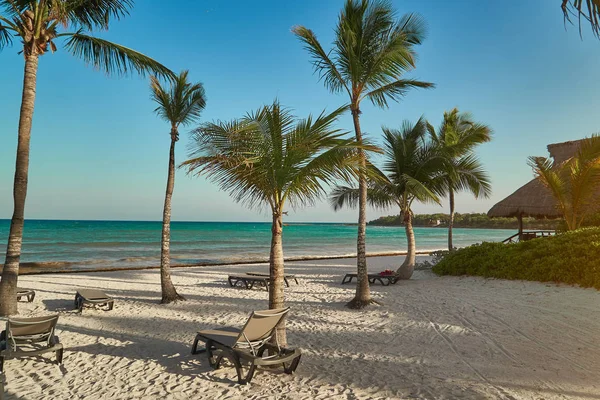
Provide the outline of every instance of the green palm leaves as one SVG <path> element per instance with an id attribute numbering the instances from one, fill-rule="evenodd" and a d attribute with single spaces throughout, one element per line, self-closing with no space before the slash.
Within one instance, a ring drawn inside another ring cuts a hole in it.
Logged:
<path id="1" fill-rule="evenodd" d="M 600 0 L 562 0 L 561 7 L 563 11 L 565 22 L 571 22 L 571 17 L 574 16 L 578 18 L 580 33 L 581 35 L 581 19 L 582 17 L 590 23 L 594 35 L 600 38 L 600 22 L 599 18 L 600 14 Z"/>
<path id="2" fill-rule="evenodd" d="M 413 124 L 405 121 L 400 129 L 383 128 L 384 142 L 383 146 L 384 154 L 383 168 L 377 169 L 374 165 L 370 165 L 372 179 L 369 180 L 367 196 L 370 205 L 377 208 L 387 208 L 393 205 L 398 205 L 402 213 L 411 213 L 411 207 L 414 201 L 440 204 L 438 193 L 441 182 L 445 160 L 435 145 L 428 137 L 428 123 L 422 118 Z M 358 190 L 343 186 L 336 186 L 330 197 L 330 201 L 335 210 L 347 206 L 353 207 L 357 205 Z"/>
<path id="3" fill-rule="evenodd" d="M 6 46 L 11 45 L 14 37 L 20 38 L 23 44 L 23 54 L 28 55 L 43 55 L 49 50 L 53 52 L 57 51 L 56 39 L 65 38 L 65 48 L 74 55 L 82 59 L 88 64 L 110 75 L 126 75 L 132 73 L 145 74 L 149 73 L 164 77 L 173 77 L 172 72 L 157 61 L 135 50 L 89 35 L 84 31 L 107 30 L 111 21 L 127 15 L 133 4 L 132 0 L 39 0 L 35 1 L 15 0 L 0 0 L 0 51 Z M 74 32 L 58 32 L 62 28 L 72 28 Z"/>
<path id="4" fill-rule="evenodd" d="M 330 52 L 324 50 L 313 31 L 302 26 L 293 27 L 293 31 L 304 44 L 312 59 L 313 65 L 326 87 L 334 93 L 347 92 L 356 107 L 365 97 L 378 107 L 387 107 L 389 100 L 398 101 L 411 87 L 433 87 L 431 83 L 401 79 L 402 75 L 415 67 L 415 58 L 414 45 L 420 44 L 425 34 L 425 24 L 422 18 L 414 14 L 407 14 L 398 19 L 389 3 L 384 1 L 348 0 L 340 14 L 335 33 L 333 48 Z"/>
<path id="5" fill-rule="evenodd" d="M 151 98 L 157 105 L 154 112 L 162 119 L 170 123 L 173 129 L 177 130 L 180 125 L 188 125 L 197 121 L 206 105 L 206 99 L 204 87 L 201 83 L 192 84 L 188 80 L 189 71 L 183 71 L 173 79 L 169 88 L 164 88 L 158 78 L 154 76 L 150 77 Z"/>
<path id="6" fill-rule="evenodd" d="M 584 219 L 590 212 L 594 211 L 595 201 L 600 185 L 600 136 L 592 136 L 581 141 L 580 146 L 575 156 L 559 165 L 555 165 L 550 159 L 542 157 L 529 157 L 529 164 L 533 169 L 535 175 L 551 192 L 557 202 L 557 205 L 564 217 L 568 230 L 574 230 L 580 227 Z"/>
<path id="7" fill-rule="evenodd" d="M 195 131 L 189 160 L 182 164 L 192 173 L 205 174 L 236 200 L 252 207 L 266 204 L 275 212 L 283 212 L 284 205 L 289 204 L 293 207 L 311 204 L 326 193 L 325 187 L 338 179 L 350 179 L 358 173 L 357 143 L 345 137 L 345 133 L 333 127 L 339 115 L 345 111 L 345 106 L 329 114 L 322 113 L 318 116 L 298 120 L 276 101 L 272 105 L 266 106 L 235 121 L 204 124 Z M 371 149 L 367 145 L 362 149 Z"/>

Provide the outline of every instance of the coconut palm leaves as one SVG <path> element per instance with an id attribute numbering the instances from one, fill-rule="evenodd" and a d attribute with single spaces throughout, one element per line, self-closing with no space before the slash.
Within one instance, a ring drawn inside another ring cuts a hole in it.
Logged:
<path id="1" fill-rule="evenodd" d="M 591 138 L 583 139 L 575 156 L 559 165 L 554 165 L 550 159 L 542 157 L 529 157 L 529 164 L 533 169 L 535 175 L 540 182 L 549 189 L 554 197 L 567 225 L 568 230 L 574 230 L 580 227 L 585 217 L 595 210 L 597 196 L 600 189 L 600 136 L 592 136 Z"/>
<path id="2" fill-rule="evenodd" d="M 276 100 L 272 105 L 266 106 L 240 119 L 228 122 L 205 123 L 195 131 L 189 160 L 183 163 L 191 174 L 205 175 L 235 199 L 249 207 L 268 207 L 273 218 L 270 263 L 269 308 L 280 308 L 284 306 L 283 287 L 283 250 L 282 243 L 283 217 L 287 206 L 296 207 L 310 205 L 326 193 L 326 187 L 339 179 L 349 180 L 358 176 L 361 157 L 357 149 L 370 150 L 368 146 L 358 146 L 356 142 L 345 137 L 345 133 L 335 128 L 334 124 L 347 107 L 343 107 L 330 114 L 323 113 L 315 118 L 311 116 L 298 120 Z M 278 333 L 279 344 L 285 343 L 285 333 L 283 325 Z"/>
<path id="3" fill-rule="evenodd" d="M 0 288 L 0 315 L 6 316 L 17 312 L 16 295 L 25 213 L 32 120 L 35 106 L 36 86 L 39 57 L 50 51 L 54 52 L 58 50 L 57 41 L 66 38 L 65 49 L 92 66 L 109 74 L 123 75 L 135 72 L 143 75 L 149 73 L 168 78 L 174 76 L 170 70 L 151 58 L 124 46 L 91 36 L 86 31 L 107 29 L 111 21 L 127 15 L 133 3 L 132 0 L 0 0 L 0 51 L 12 44 L 16 38 L 22 45 L 19 53 L 23 55 L 25 64 L 18 133 L 15 175 L 13 188 L 14 206 Z"/>
<path id="4" fill-rule="evenodd" d="M 163 212 L 163 221 L 161 243 L 161 288 L 162 296 L 161 303 L 168 303 L 179 300 L 185 300 L 185 298 L 177 293 L 170 276 L 170 237 L 171 201 L 174 188 L 175 174 L 175 144 L 179 139 L 179 126 L 188 125 L 198 120 L 206 105 L 205 91 L 201 83 L 192 84 L 188 80 L 188 71 L 183 71 L 172 81 L 169 88 L 164 88 L 160 81 L 155 77 L 151 77 L 151 98 L 157 105 L 155 112 L 159 117 L 170 124 L 170 147 L 167 184 Z"/>
<path id="5" fill-rule="evenodd" d="M 372 165 L 369 166 L 371 179 L 370 178 L 367 194 L 368 201 L 371 206 L 384 209 L 395 205 L 398 206 L 403 217 L 408 243 L 408 251 L 406 259 L 396 272 L 401 279 L 409 279 L 414 269 L 416 250 L 414 234 L 412 227 L 412 206 L 414 202 L 431 203 L 440 204 L 439 194 L 444 184 L 444 169 L 446 161 L 436 144 L 430 140 L 428 135 L 429 125 L 422 117 L 414 124 L 405 121 L 399 130 L 384 128 L 384 159 L 381 171 Z M 335 211 L 345 206 L 356 207 L 358 203 L 359 193 L 358 189 L 342 186 L 337 186 L 330 196 L 330 201 Z"/>
<path id="6" fill-rule="evenodd" d="M 64 45 L 66 50 L 83 60 L 90 65 L 109 74 L 125 75 L 134 72 L 140 74 L 152 73 L 164 77 L 172 77 L 172 72 L 161 64 L 149 57 L 130 48 L 88 35 L 85 31 L 103 30 L 108 28 L 110 21 L 120 19 L 128 14 L 133 2 L 129 0 L 39 0 L 35 1 L 13 0 L 0 0 L 0 52 L 4 47 L 12 44 L 13 38 L 18 37 L 22 42 L 24 55 L 43 55 L 49 50 L 53 52 L 57 51 L 56 39 L 66 39 Z M 74 32 L 61 32 L 59 30 L 72 28 Z"/>
<path id="7" fill-rule="evenodd" d="M 572 23 L 571 17 L 576 17 L 578 20 L 579 30 L 581 36 L 581 17 L 582 18 L 590 23 L 594 35 L 600 38 L 600 22 L 599 18 L 600 14 L 600 0 L 562 0 L 561 7 L 563 11 L 565 22 Z"/>
<path id="8" fill-rule="evenodd" d="M 420 44 L 424 37 L 425 27 L 423 19 L 415 14 L 407 14 L 398 19 L 390 4 L 382 0 L 347 0 L 340 14 L 335 31 L 335 37 L 332 50 L 325 50 L 312 30 L 302 26 L 293 27 L 293 31 L 304 44 L 311 57 L 314 68 L 327 89 L 334 93 L 348 93 L 356 138 L 359 143 L 363 140 L 363 133 L 360 126 L 361 103 L 365 98 L 378 107 L 387 108 L 390 101 L 399 101 L 411 88 L 430 88 L 432 84 L 412 79 L 404 79 L 402 75 L 415 68 L 416 55 L 413 46 Z M 357 245 L 357 270 L 358 274 L 356 296 L 347 305 L 352 308 L 361 308 L 372 303 L 367 275 L 366 252 L 366 217 L 367 187 L 366 176 L 361 176 L 358 183 L 359 195 L 358 199 L 359 207 Z M 366 171 L 367 159 L 362 157 L 362 170 Z"/>
<path id="9" fill-rule="evenodd" d="M 481 197 L 488 198 L 491 194 L 491 186 L 489 177 L 478 158 L 472 153 L 478 145 L 491 141 L 491 129 L 486 125 L 473 121 L 473 117 L 468 113 L 460 113 L 457 108 L 445 113 L 441 126 L 437 133 L 430 125 L 429 130 L 432 140 L 439 148 L 447 160 L 445 170 L 445 183 L 442 189 L 442 194 L 448 196 L 450 208 L 450 215 L 448 233 L 448 250 L 453 250 L 453 242 L 452 233 L 455 209 L 455 193 L 462 191 L 467 191 L 471 193 L 477 198 Z"/>

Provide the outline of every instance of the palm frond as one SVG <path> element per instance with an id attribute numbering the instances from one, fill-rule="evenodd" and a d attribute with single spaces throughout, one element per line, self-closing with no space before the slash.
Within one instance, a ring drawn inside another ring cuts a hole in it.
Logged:
<path id="1" fill-rule="evenodd" d="M 109 75 L 127 75 L 134 72 L 141 75 L 152 74 L 162 77 L 172 79 L 175 75 L 169 69 L 151 58 L 143 54 L 129 48 L 98 38 L 86 35 L 80 31 L 76 33 L 62 34 L 69 37 L 65 45 L 69 52 L 82 59 L 88 64 L 95 68 L 103 71 Z"/>
<path id="2" fill-rule="evenodd" d="M 65 17 L 68 18 L 68 21 L 75 26 L 80 26 L 88 30 L 92 30 L 95 28 L 104 29 L 108 29 L 109 22 L 113 19 L 119 19 L 129 15 L 130 10 L 134 4 L 133 0 L 65 0 L 57 2 L 64 4 Z"/>
<path id="3" fill-rule="evenodd" d="M 434 84 L 411 79 L 404 79 L 386 84 L 375 89 L 363 95 L 363 98 L 367 98 L 376 106 L 382 108 L 388 108 L 388 100 L 392 100 L 398 102 L 401 98 L 405 96 L 408 91 L 413 88 L 435 88 Z"/>
<path id="4" fill-rule="evenodd" d="M 158 78 L 154 76 L 150 77 L 151 99 L 159 105 L 154 110 L 158 116 L 167 121 L 177 128 L 180 125 L 188 125 L 196 121 L 200 116 L 206 105 L 205 91 L 201 83 L 191 84 L 188 80 L 189 71 L 183 71 L 171 81 L 168 89 L 163 87 Z"/>
<path id="5" fill-rule="evenodd" d="M 565 23 L 572 23 L 571 18 L 573 16 L 577 17 L 580 36 L 582 36 L 581 25 L 581 18 L 589 22 L 593 33 L 596 37 L 600 38 L 600 0 L 562 0 L 561 8 L 563 12 Z"/>
<path id="6" fill-rule="evenodd" d="M 477 198 L 490 198 L 492 191 L 490 179 L 481 162 L 475 155 L 470 154 L 460 158 L 457 162 L 451 173 L 455 175 L 451 181 L 452 189 L 455 191 L 468 191 L 473 194 Z"/>
<path id="7" fill-rule="evenodd" d="M 12 38 L 14 30 L 7 24 L 3 23 L 3 19 L 0 19 L 0 52 L 5 47 L 12 45 Z"/>
<path id="8" fill-rule="evenodd" d="M 235 121 L 204 124 L 194 133 L 189 160 L 184 163 L 190 173 L 204 174 L 239 201 L 251 207 L 268 203 L 273 210 L 282 210 L 286 202 L 294 207 L 310 204 L 325 194 L 324 187 L 339 179 L 348 178 L 354 174 L 354 167 L 358 146 L 354 141 L 344 138 L 345 132 L 333 127 L 337 117 L 347 109 L 343 107 L 330 114 L 321 113 L 316 119 L 310 116 L 298 121 L 287 108 L 283 108 L 276 99 L 272 105 L 266 106 Z"/>
<path id="9" fill-rule="evenodd" d="M 304 47 L 311 55 L 313 65 L 315 72 L 319 74 L 319 79 L 324 81 L 326 87 L 331 91 L 337 93 L 345 89 L 349 95 L 351 93 L 348 85 L 337 68 L 334 62 L 324 50 L 318 40 L 316 36 L 311 30 L 301 26 L 296 26 L 292 28 L 292 32 L 304 43 Z"/>

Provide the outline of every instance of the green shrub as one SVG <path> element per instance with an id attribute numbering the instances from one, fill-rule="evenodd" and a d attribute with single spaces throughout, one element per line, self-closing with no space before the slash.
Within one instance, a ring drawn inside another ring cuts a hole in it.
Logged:
<path id="1" fill-rule="evenodd" d="M 484 243 L 457 250 L 448 254 L 432 268 L 437 275 L 471 275 L 507 279 L 513 279 L 547 282 L 559 282 L 579 285 L 583 287 L 593 287 L 600 290 L 600 228 L 583 228 L 578 230 L 564 233 L 553 237 L 541 238 L 513 244 L 491 243 Z"/>

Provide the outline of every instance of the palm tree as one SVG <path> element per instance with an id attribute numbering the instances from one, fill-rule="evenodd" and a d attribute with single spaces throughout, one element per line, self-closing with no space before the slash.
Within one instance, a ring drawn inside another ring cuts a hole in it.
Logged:
<path id="1" fill-rule="evenodd" d="M 590 138 L 583 139 L 577 152 L 574 157 L 558 165 L 554 165 L 550 158 L 539 157 L 529 157 L 529 164 L 533 169 L 535 175 L 540 182 L 551 191 L 564 218 L 568 230 L 574 230 L 580 227 L 585 217 L 597 209 L 596 201 L 600 188 L 600 136 L 594 136 Z"/>
<path id="2" fill-rule="evenodd" d="M 328 115 L 323 113 L 315 119 L 311 116 L 297 121 L 289 110 L 283 109 L 276 99 L 272 105 L 265 106 L 239 120 L 204 124 L 196 131 L 192 145 L 191 158 L 183 164 L 192 173 L 205 174 L 236 200 L 250 207 L 268 206 L 272 215 L 272 235 L 269 261 L 270 267 L 269 308 L 275 309 L 284 307 L 284 288 L 283 284 L 284 262 L 282 242 L 283 217 L 287 205 L 294 207 L 312 204 L 325 193 L 324 187 L 339 178 L 347 180 L 357 176 L 359 163 L 356 142 L 344 138 L 344 133 L 332 126 L 346 108 L 341 108 Z M 281 326 L 278 332 L 279 344 L 286 344 L 285 327 Z"/>
<path id="3" fill-rule="evenodd" d="M 5 47 L 12 44 L 13 38 L 19 38 L 22 48 L 21 52 L 25 58 L 24 76 L 18 133 L 16 164 L 13 192 L 14 202 L 14 209 L 10 227 L 5 263 L 0 284 L 0 315 L 4 316 L 17 313 L 16 293 L 24 222 L 24 213 L 28 176 L 30 138 L 36 91 L 36 82 L 39 57 L 50 51 L 56 52 L 56 39 L 65 38 L 65 48 L 74 55 L 81 58 L 87 63 L 109 74 L 126 74 L 132 72 L 143 74 L 151 72 L 164 77 L 172 75 L 170 70 L 147 56 L 123 46 L 86 34 L 85 30 L 89 31 L 107 29 L 110 21 L 127 15 L 132 4 L 132 0 L 0 0 L 0 51 Z M 60 28 L 72 28 L 74 32 L 59 32 Z"/>
<path id="4" fill-rule="evenodd" d="M 305 45 L 312 58 L 314 68 L 328 89 L 334 93 L 348 93 L 356 139 L 360 144 L 364 138 L 360 125 L 361 101 L 367 99 L 376 106 L 382 108 L 388 108 L 388 100 L 399 101 L 410 88 L 431 88 L 433 84 L 411 79 L 401 79 L 404 73 L 415 68 L 415 55 L 414 46 L 422 43 L 425 30 L 424 21 L 416 14 L 407 14 L 397 20 L 395 12 L 386 0 L 347 0 L 338 20 L 332 51 L 326 52 L 312 31 L 302 26 L 293 27 L 293 31 Z M 372 303 L 367 275 L 366 248 L 366 221 L 367 181 L 366 176 L 360 175 L 359 182 L 357 257 L 357 286 L 355 298 L 347 304 L 352 308 L 361 308 Z M 363 154 L 363 167 L 364 171 L 367 162 L 366 158 Z"/>
<path id="5" fill-rule="evenodd" d="M 439 193 L 443 185 L 445 158 L 436 145 L 428 139 L 427 134 L 429 126 L 427 122 L 421 118 L 414 125 L 405 121 L 400 130 L 383 128 L 384 138 L 384 161 L 382 171 L 371 165 L 372 175 L 379 177 L 370 180 L 367 194 L 367 198 L 370 205 L 377 208 L 388 208 L 395 205 L 399 207 L 404 223 L 408 246 L 407 255 L 403 263 L 396 272 L 397 276 L 401 279 L 410 279 L 414 270 L 416 254 L 416 245 L 412 222 L 413 215 L 412 206 L 415 201 L 419 202 L 440 204 Z M 345 206 L 354 207 L 358 205 L 360 194 L 359 189 L 342 186 L 336 186 L 330 197 L 330 201 L 335 211 Z"/>
<path id="6" fill-rule="evenodd" d="M 600 38 L 600 0 L 561 0 L 561 7 L 564 15 L 565 21 L 571 23 L 571 17 L 573 16 L 577 17 L 579 26 L 580 36 L 581 34 L 581 19 L 582 17 L 590 23 L 593 32 L 596 37 Z"/>
<path id="7" fill-rule="evenodd" d="M 445 112 L 442 124 L 437 133 L 430 127 L 431 138 L 447 159 L 445 174 L 446 178 L 442 193 L 448 196 L 450 212 L 448 228 L 448 251 L 454 250 L 452 233 L 455 211 L 455 193 L 462 191 L 468 191 L 478 198 L 482 197 L 487 198 L 491 195 L 491 187 L 490 180 L 480 161 L 473 153 L 474 149 L 479 145 L 491 140 L 491 129 L 487 126 L 473 121 L 472 116 L 468 113 L 461 113 L 455 108 L 449 112 Z"/>
<path id="8" fill-rule="evenodd" d="M 171 141 L 170 146 L 167 183 L 163 213 L 163 221 L 161 243 L 161 284 L 162 298 L 161 303 L 168 303 L 179 300 L 185 300 L 185 298 L 177 293 L 170 276 L 170 238 L 171 200 L 174 188 L 175 170 L 175 144 L 179 139 L 179 126 L 188 125 L 198 120 L 206 105 L 205 92 L 201 83 L 192 84 L 188 82 L 188 71 L 183 71 L 173 81 L 169 89 L 165 89 L 156 77 L 151 77 L 151 97 L 158 105 L 155 110 L 158 116 L 171 124 L 170 135 Z"/>

